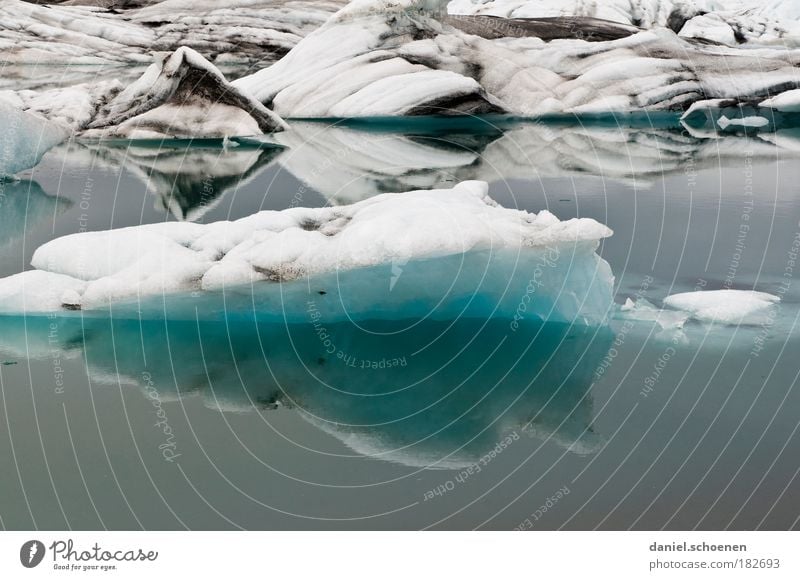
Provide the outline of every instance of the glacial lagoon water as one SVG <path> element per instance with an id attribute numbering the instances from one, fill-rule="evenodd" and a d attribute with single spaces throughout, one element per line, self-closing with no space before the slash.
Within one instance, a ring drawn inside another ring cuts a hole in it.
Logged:
<path id="1" fill-rule="evenodd" d="M 447 187 L 466 178 L 486 180 L 497 203 L 530 211 L 549 210 L 560 218 L 593 217 L 615 231 L 598 249 L 615 274 L 615 302 L 640 296 L 656 304 L 675 292 L 726 287 L 771 292 L 783 298 L 767 325 L 737 327 L 689 322 L 681 332 L 613 315 L 606 327 L 531 318 L 512 328 L 507 318 L 463 317 L 330 322 L 322 325 L 249 319 L 179 320 L 66 316 L 0 319 L 0 447 L 6 466 L 0 473 L 0 524 L 7 529 L 473 529 L 784 529 L 797 527 L 800 494 L 798 362 L 796 242 L 800 227 L 800 173 L 796 135 L 791 132 L 709 135 L 664 119 L 644 119 L 625 127 L 603 120 L 549 123 L 295 122 L 292 131 L 256 141 L 170 145 L 68 142 L 48 151 L 37 166 L 4 183 L 0 219 L 0 276 L 23 271 L 37 246 L 60 235 L 171 220 L 208 222 L 243 217 L 263 209 L 350 203 L 382 192 Z M 403 280 L 403 264 L 385 267 L 387 293 Z"/>

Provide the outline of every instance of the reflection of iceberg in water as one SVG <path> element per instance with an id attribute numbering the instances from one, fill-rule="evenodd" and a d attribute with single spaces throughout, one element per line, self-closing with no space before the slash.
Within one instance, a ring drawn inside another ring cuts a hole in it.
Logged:
<path id="1" fill-rule="evenodd" d="M 41 223 L 51 222 L 58 216 L 70 208 L 74 202 L 59 196 L 52 196 L 45 193 L 37 182 L 26 180 L 0 182 L 0 248 L 11 244 L 23 238 L 27 232 Z"/>
<path id="2" fill-rule="evenodd" d="M 31 356 L 62 357 L 82 351 L 94 382 L 155 387 L 162 402 L 189 396 L 201 396 L 207 406 L 232 413 L 289 407 L 360 454 L 409 465 L 454 468 L 474 463 L 505 437 L 543 439 L 576 453 L 591 453 L 602 441 L 592 428 L 592 399 L 588 391 L 594 370 L 609 346 L 611 334 L 605 329 L 525 321 L 512 331 L 507 319 L 404 320 L 384 323 L 367 331 L 347 322 L 325 324 L 326 339 L 313 324 L 273 324 L 148 320 L 131 320 L 1 317 L 0 322 L 0 350 L 19 352 L 26 344 Z"/>
<path id="3" fill-rule="evenodd" d="M 64 145 L 61 154 L 71 163 L 77 162 L 89 166 L 96 162 L 115 169 L 124 168 L 139 178 L 158 199 L 158 205 L 179 220 L 194 221 L 201 219 L 205 213 L 219 203 L 229 189 L 243 185 L 282 152 L 282 148 L 274 146 L 253 146 L 232 141 L 224 145 L 222 140 L 195 140 L 176 142 L 124 142 L 115 144 L 97 143 L 75 143 Z"/>
<path id="4" fill-rule="evenodd" d="M 660 126 L 652 120 L 640 126 L 627 126 L 609 121 L 588 124 L 516 123 L 477 119 L 470 124 L 462 120 L 450 123 L 439 121 L 426 127 L 424 119 L 396 127 L 396 132 L 371 131 L 366 121 L 349 126 L 344 123 L 329 126 L 314 122 L 291 123 L 292 130 L 270 137 L 291 148 L 279 161 L 287 170 L 337 204 L 349 203 L 388 191 L 405 191 L 422 188 L 442 187 L 449 183 L 474 179 L 486 181 L 591 175 L 644 185 L 670 175 L 684 174 L 688 162 L 695 170 L 739 162 L 746 155 L 767 160 L 796 155 L 800 145 L 788 132 L 759 132 L 747 136 L 711 131 L 686 133 L 686 128 L 674 121 Z M 464 139 L 478 132 L 482 137 Z"/>

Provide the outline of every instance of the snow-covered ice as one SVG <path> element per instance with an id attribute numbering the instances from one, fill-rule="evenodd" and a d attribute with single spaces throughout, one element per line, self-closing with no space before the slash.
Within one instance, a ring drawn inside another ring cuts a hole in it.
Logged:
<path id="1" fill-rule="evenodd" d="M 279 62 L 232 83 L 248 91 L 284 117 L 355 117 L 368 115 L 461 114 L 468 112 L 502 111 L 523 116 L 539 116 L 554 113 L 589 113 L 640 110 L 684 110 L 699 101 L 725 100 L 718 103 L 725 106 L 761 101 L 797 87 L 800 78 L 795 65 L 800 59 L 800 51 L 783 48 L 742 49 L 693 43 L 680 37 L 667 28 L 655 28 L 615 40 L 595 42 L 575 38 L 546 41 L 535 37 L 496 37 L 494 31 L 486 38 L 454 28 L 455 20 L 441 21 L 443 3 L 430 0 L 360 0 L 350 3 L 304 39 Z"/>
<path id="2" fill-rule="evenodd" d="M 114 63 L 150 63 L 153 52 L 174 51 L 183 45 L 192 48 L 217 62 L 243 62 L 253 66 L 268 64 L 283 55 L 304 36 L 320 25 L 333 13 L 345 4 L 344 0 L 228 0 L 223 3 L 213 0 L 167 0 L 133 8 L 120 3 L 115 6 L 52 5 L 42 6 L 20 0 L 1 0 L 0 5 L 0 62 L 25 63 L 95 64 Z"/>
<path id="3" fill-rule="evenodd" d="M 610 229 L 589 218 L 560 221 L 546 210 L 535 214 L 500 207 L 488 197 L 485 182 L 463 182 L 451 189 L 380 195 L 349 206 L 264 211 L 233 222 L 152 224 L 109 231 L 73 234 L 46 243 L 35 252 L 31 263 L 37 269 L 0 280 L 0 309 L 8 313 L 103 309 L 111 304 L 134 312 L 169 309 L 176 317 L 201 315 L 213 318 L 236 312 L 254 312 L 260 318 L 293 320 L 307 316 L 305 303 L 309 294 L 318 295 L 320 315 L 332 320 L 345 317 L 452 316 L 454 312 L 495 313 L 512 319 L 529 317 L 589 324 L 602 324 L 610 310 L 613 276 L 607 263 L 594 253 L 601 239 L 612 234 Z"/>
<path id="4" fill-rule="evenodd" d="M 83 137 L 114 137 L 132 139 L 170 137 L 214 137 L 243 136 L 283 130 L 287 125 L 268 109 L 247 95 L 231 87 L 219 70 L 192 49 L 183 47 L 151 65 L 137 81 L 129 85 L 101 107 L 89 125 Z"/>
<path id="5" fill-rule="evenodd" d="M 136 139 L 247 136 L 283 130 L 287 125 L 276 114 L 248 95 L 231 86 L 219 70 L 193 49 L 182 47 L 170 54 L 160 54 L 136 81 L 124 86 L 114 79 L 40 91 L 29 90 L 0 92 L 0 101 L 56 122 L 69 131 L 80 133 L 82 137 Z"/>
<path id="6" fill-rule="evenodd" d="M 664 299 L 664 305 L 670 308 L 687 312 L 694 319 L 725 324 L 762 324 L 769 319 L 773 308 L 780 302 L 780 298 L 774 295 L 762 292 L 728 289 L 721 290 L 688 292 L 671 295 Z"/>
<path id="7" fill-rule="evenodd" d="M 534 19 L 568 17 L 596 18 L 649 29 L 667 26 L 682 37 L 698 39 L 733 46 L 744 44 L 772 44 L 797 46 L 800 41 L 800 8 L 797 2 L 782 0 L 603 0 L 597 1 L 575 0 L 452 0 L 447 8 L 451 14 L 482 15 L 516 19 Z"/>

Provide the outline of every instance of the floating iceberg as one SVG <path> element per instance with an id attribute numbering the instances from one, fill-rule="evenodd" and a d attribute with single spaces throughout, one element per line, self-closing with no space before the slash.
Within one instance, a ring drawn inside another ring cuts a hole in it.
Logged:
<path id="1" fill-rule="evenodd" d="M 449 114 L 503 112 L 529 117 L 560 113 L 592 114 L 646 109 L 684 111 L 695 103 L 724 99 L 723 106 L 760 102 L 798 87 L 797 63 L 800 51 L 770 48 L 743 50 L 686 41 L 667 28 L 644 31 L 616 40 L 597 42 L 576 39 L 544 40 L 535 36 L 498 37 L 494 30 L 482 37 L 480 29 L 468 28 L 468 34 L 452 25 L 459 20 L 442 18 L 444 2 L 431 0 L 355 0 L 332 16 L 326 23 L 303 39 L 280 62 L 232 83 L 251 93 L 283 117 L 349 117 L 391 115 Z"/>
<path id="2" fill-rule="evenodd" d="M 458 469 L 476 463 L 509 435 L 518 446 L 532 439 L 537 446 L 546 443 L 579 455 L 598 451 L 604 440 L 593 428 L 591 384 L 594 371 L 613 339 L 609 330 L 525 320 L 512 332 L 506 319 L 458 318 L 438 321 L 410 319 L 384 323 L 367 330 L 351 322 L 325 323 L 323 338 L 310 320 L 300 324 L 238 322 L 213 322 L 63 317 L 0 317 L 0 352 L 49 360 L 84 356 L 92 388 L 133 386 L 164 403 L 199 396 L 206 406 L 227 413 L 262 413 L 295 412 L 360 455 L 413 467 Z"/>
<path id="3" fill-rule="evenodd" d="M 42 91 L 29 90 L 0 93 L 7 103 L 57 122 L 85 138 L 149 139 L 172 138 L 216 138 L 253 135 L 283 130 L 287 126 L 278 116 L 254 99 L 231 86 L 218 69 L 198 53 L 189 48 L 183 47 L 168 55 L 158 55 L 155 62 L 134 82 L 124 88 L 118 81 L 104 81 Z"/>
<path id="4" fill-rule="evenodd" d="M 260 103 L 230 86 L 219 70 L 192 49 L 183 47 L 151 65 L 138 81 L 130 85 L 101 107 L 84 133 L 84 137 L 112 137 L 132 139 L 148 139 L 170 137 L 177 138 L 243 136 L 283 130 L 286 124 Z"/>
<path id="5" fill-rule="evenodd" d="M 75 310 L 105 312 L 111 304 L 118 315 L 169 312 L 172 318 L 215 318 L 246 315 L 265 320 L 307 321 L 310 297 L 319 318 L 326 320 L 405 317 L 499 316 L 517 321 L 528 318 L 593 325 L 604 324 L 610 308 L 613 277 L 608 264 L 595 253 L 600 240 L 612 234 L 607 227 L 587 218 L 560 221 L 546 210 L 536 214 L 499 207 L 488 196 L 485 182 L 463 182 L 452 189 L 385 194 L 348 206 L 261 212 L 236 221 L 207 224 L 164 223 L 66 236 L 47 243 L 36 251 L 31 264 L 37 269 L 0 280 L 0 310 L 9 313 L 40 313 Z"/>
<path id="6" fill-rule="evenodd" d="M 770 317 L 774 317 L 774 307 L 781 301 L 778 296 L 762 292 L 727 289 L 711 291 L 699 291 L 676 294 L 666 297 L 663 304 L 670 308 L 684 311 L 694 319 L 725 324 L 764 324 Z"/>
<path id="7" fill-rule="evenodd" d="M 0 123 L 4 129 L 0 133 L 0 181 L 15 174 L 38 164 L 44 154 L 52 147 L 68 137 L 68 132 L 58 125 L 31 114 L 24 112 L 9 104 L 0 95 Z"/>

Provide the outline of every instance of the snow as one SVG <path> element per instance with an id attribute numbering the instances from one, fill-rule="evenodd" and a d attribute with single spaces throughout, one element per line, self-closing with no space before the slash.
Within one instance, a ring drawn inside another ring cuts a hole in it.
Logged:
<path id="1" fill-rule="evenodd" d="M 253 135 L 286 129 L 286 125 L 278 116 L 250 96 L 234 88 L 217 68 L 194 50 L 183 47 L 170 54 L 158 54 L 153 64 L 144 71 L 138 79 L 125 87 L 117 80 L 106 80 L 40 91 L 28 90 L 0 92 L 0 102 L 6 102 L 22 110 L 35 113 L 63 126 L 68 132 L 75 132 L 86 138 L 157 139 L 167 137 L 187 138 L 200 137 L 208 138 Z"/>
<path id="2" fill-rule="evenodd" d="M 459 19 L 441 22 L 442 3 L 419 0 L 401 0 L 389 3 L 378 0 L 360 0 L 347 6 L 298 43 L 280 62 L 233 82 L 285 117 L 358 117 L 372 115 L 404 115 L 434 112 L 447 113 L 506 112 L 530 118 L 555 113 L 590 113 L 637 110 L 683 110 L 700 101 L 736 106 L 792 89 L 800 82 L 795 64 L 800 58 L 800 50 L 753 48 L 746 50 L 688 42 L 667 28 L 655 28 L 615 40 L 592 42 L 575 37 L 544 41 L 539 38 L 517 37 L 497 38 L 494 32 L 486 38 L 457 29 Z"/>
<path id="3" fill-rule="evenodd" d="M 694 319 L 724 324 L 761 324 L 768 320 L 774 306 L 780 301 L 779 297 L 763 292 L 726 289 L 721 290 L 689 292 L 671 295 L 664 299 L 664 305 L 670 308 L 686 312 Z"/>
<path id="4" fill-rule="evenodd" d="M 155 138 L 162 137 L 220 137 L 252 135 L 285 129 L 285 123 L 263 105 L 232 87 L 217 68 L 192 49 L 184 47 L 152 64 L 138 80 L 127 87 L 101 108 L 84 133 L 85 137 Z"/>
<path id="5" fill-rule="evenodd" d="M 716 121 L 720 128 L 724 130 L 729 127 L 743 127 L 760 128 L 769 125 L 769 119 L 759 116 L 748 116 L 736 118 L 729 118 L 723 115 Z"/>
<path id="6" fill-rule="evenodd" d="M 788 90 L 774 97 L 765 100 L 759 103 L 759 107 L 769 108 L 784 112 L 800 112 L 800 89 L 795 89 L 791 90 Z"/>
<path id="7" fill-rule="evenodd" d="M 3 0 L 0 4 L 0 61 L 19 63 L 103 64 L 108 63 L 150 63 L 154 51 L 173 51 L 182 46 L 188 46 L 220 62 L 241 62 L 253 65 L 263 65 L 272 62 L 284 54 L 302 38 L 345 4 L 344 0 L 229 0 L 223 4 L 210 0 L 168 0 L 137 9 L 124 9 L 111 12 L 96 7 L 55 5 L 41 6 L 20 0 Z"/>
<path id="8" fill-rule="evenodd" d="M 36 165 L 47 150 L 68 137 L 68 133 L 57 125 L 32 114 L 21 111 L 17 107 L 10 104 L 0 94 L 0 125 L 2 129 L 0 133 L 0 180 Z"/>
<path id="9" fill-rule="evenodd" d="M 507 18 L 547 18 L 568 17 L 597 18 L 644 28 L 670 27 L 683 37 L 701 39 L 735 47 L 742 43 L 788 45 L 796 46 L 800 41 L 800 13 L 797 2 L 783 1 L 766 2 L 754 0 L 603 0 L 597 1 L 575 0 L 453 0 L 448 7 L 450 14 L 495 16 Z"/>
<path id="10" fill-rule="evenodd" d="M 13 313 L 53 311 L 64 290 L 79 292 L 81 310 L 88 311 L 114 304 L 131 304 L 135 311 L 166 308 L 162 301 L 173 295 L 177 311 L 196 310 L 192 299 L 205 296 L 210 302 L 202 310 L 209 315 L 237 308 L 256 309 L 258 315 L 276 318 L 305 316 L 304 303 L 312 286 L 343 294 L 338 300 L 329 299 L 320 307 L 328 317 L 424 315 L 434 304 L 442 317 L 470 306 L 480 312 L 498 310 L 507 316 L 523 315 L 596 324 L 604 320 L 610 307 L 613 277 L 607 264 L 595 254 L 599 240 L 612 234 L 608 228 L 588 218 L 560 221 L 546 210 L 536 214 L 499 207 L 488 197 L 484 182 L 463 182 L 450 189 L 380 195 L 349 206 L 264 211 L 236 221 L 208 224 L 164 223 L 66 236 L 41 245 L 32 258 L 39 284 L 47 278 L 47 295 L 30 294 L 30 271 L 0 281 L 0 310 Z M 387 272 L 399 267 L 402 274 L 388 289 Z"/>

